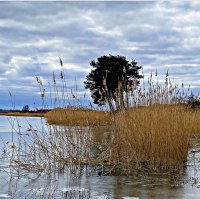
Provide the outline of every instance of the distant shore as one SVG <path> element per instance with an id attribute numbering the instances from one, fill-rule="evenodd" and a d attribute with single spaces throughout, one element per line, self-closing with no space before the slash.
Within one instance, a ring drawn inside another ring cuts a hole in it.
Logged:
<path id="1" fill-rule="evenodd" d="M 30 111 L 26 111 L 26 112 L 18 110 L 0 110 L 0 116 L 21 116 L 36 117 L 44 117 L 46 113 L 50 111 L 51 110 L 46 110 Z"/>

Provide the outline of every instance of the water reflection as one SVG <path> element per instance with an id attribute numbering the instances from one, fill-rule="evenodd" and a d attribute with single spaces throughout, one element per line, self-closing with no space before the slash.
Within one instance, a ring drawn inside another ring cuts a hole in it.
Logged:
<path id="1" fill-rule="evenodd" d="M 0 164 L 0 198 L 94 198 L 131 198 L 129 197 L 140 198 L 200 198 L 199 181 L 199 173 L 200 153 L 196 152 L 197 153 L 190 153 L 188 157 L 188 167 L 180 174 L 167 174 L 163 175 L 157 174 L 135 174 L 137 175 L 127 177 L 123 176 L 103 176 L 98 172 L 102 170 L 102 166 L 92 167 L 87 167 L 84 165 L 69 165 L 59 171 L 52 172 L 44 171 L 33 171 L 31 172 L 29 168 L 25 169 L 20 169 L 13 165 L 13 167 L 8 167 L 8 163 L 1 161 Z M 94 156 L 98 155 L 102 149 L 98 149 L 98 144 L 103 142 L 106 146 L 114 137 L 109 127 L 87 127 L 83 129 L 76 127 L 73 131 L 77 131 L 81 138 L 74 137 L 74 142 L 76 143 L 85 135 L 85 139 L 88 139 L 88 132 L 93 133 L 89 135 L 93 145 L 90 144 L 90 150 L 92 150 Z M 45 126 L 45 120 L 38 118 L 30 118 L 20 117 L 18 118 L 21 128 L 21 134 L 27 134 L 27 128 L 29 127 L 29 123 L 38 130 L 45 129 L 46 134 L 50 129 Z M 5 141 L 11 141 L 12 131 L 7 117 L 0 117 L 0 136 Z M 53 130 L 57 129 L 57 138 L 68 127 L 52 127 L 50 128 Z M 3 150 L 3 145 L 1 142 L 1 151 Z"/>

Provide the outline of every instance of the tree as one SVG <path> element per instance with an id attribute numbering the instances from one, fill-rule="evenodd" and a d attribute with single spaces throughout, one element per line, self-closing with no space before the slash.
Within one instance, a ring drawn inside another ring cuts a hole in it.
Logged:
<path id="1" fill-rule="evenodd" d="M 133 88 L 139 84 L 139 79 L 143 77 L 143 76 L 139 74 L 139 69 L 141 69 L 141 66 L 138 66 L 136 61 L 132 60 L 131 62 L 127 61 L 125 57 L 121 56 L 116 56 L 111 55 L 107 56 L 103 56 L 96 59 L 98 61 L 92 60 L 90 64 L 93 68 L 90 73 L 86 77 L 86 81 L 84 82 L 85 88 L 90 90 L 95 104 L 105 105 L 107 102 L 112 110 L 113 106 L 112 102 L 114 101 L 117 109 L 127 106 L 128 108 L 128 97 L 127 93 L 133 90 Z"/>
<path id="2" fill-rule="evenodd" d="M 29 112 L 29 107 L 30 106 L 26 105 L 22 108 L 22 112 Z"/>

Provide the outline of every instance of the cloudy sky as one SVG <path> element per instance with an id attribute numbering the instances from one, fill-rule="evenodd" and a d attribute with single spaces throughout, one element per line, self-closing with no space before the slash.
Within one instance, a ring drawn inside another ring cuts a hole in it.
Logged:
<path id="1" fill-rule="evenodd" d="M 200 2 L 198 1 L 134 1 L 130 2 L 0 2 L 0 108 L 11 107 L 11 99 L 8 92 L 10 90 L 15 98 L 15 103 L 19 108 L 26 104 L 33 106 L 34 102 L 39 105 L 41 101 L 38 94 L 39 90 L 34 77 L 39 75 L 45 84 L 52 80 L 52 74 L 53 70 L 59 77 L 60 64 L 59 66 L 59 57 L 63 59 L 67 82 L 69 88 L 75 84 L 75 77 L 79 89 L 84 94 L 83 83 L 86 75 L 90 70 L 90 61 L 104 55 L 112 54 L 125 56 L 128 60 L 135 59 L 139 65 L 143 65 L 145 76 L 157 69 L 161 77 L 169 70 L 170 77 L 180 84 L 182 80 L 186 85 L 191 83 L 191 86 L 198 89 L 200 86 L 200 17 Z"/>

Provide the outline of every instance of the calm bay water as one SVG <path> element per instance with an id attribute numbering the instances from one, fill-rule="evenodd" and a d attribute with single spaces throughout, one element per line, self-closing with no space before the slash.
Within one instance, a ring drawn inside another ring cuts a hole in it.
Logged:
<path id="1" fill-rule="evenodd" d="M 36 173 L 16 168 L 9 168 L 7 163 L 1 160 L 0 165 L 0 198 L 192 198 L 190 199 L 200 198 L 200 170 L 199 165 L 200 161 L 200 157 L 199 153 L 190 153 L 188 157 L 188 164 L 186 170 L 179 175 L 139 174 L 130 177 L 122 176 L 99 176 L 98 173 L 101 168 L 100 166 L 93 169 L 79 167 L 77 170 L 82 172 L 78 176 L 72 175 L 73 167 L 67 168 L 60 172 L 51 173 L 43 172 Z M 12 136 L 12 130 L 14 129 L 18 130 L 19 126 L 13 126 L 12 129 L 13 122 L 19 122 L 21 134 L 25 134 L 30 124 L 39 130 L 45 128 L 45 119 L 28 117 L 18 117 L 16 121 L 14 117 L 10 117 L 0 116 L 0 154 L 2 153 L 4 144 L 12 144 L 12 140 L 16 140 L 15 132 Z M 93 133 L 99 135 L 107 130 L 98 128 L 100 129 Z"/>

